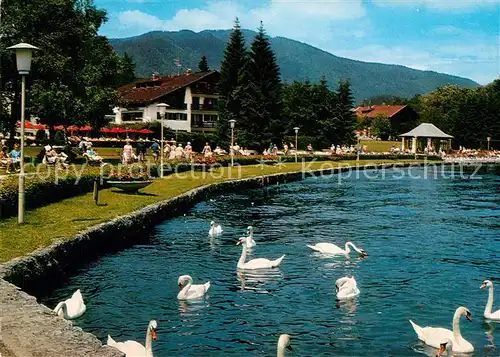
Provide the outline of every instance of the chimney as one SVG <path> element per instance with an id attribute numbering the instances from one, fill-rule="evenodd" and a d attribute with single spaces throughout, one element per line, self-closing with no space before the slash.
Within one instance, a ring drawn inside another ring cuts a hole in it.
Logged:
<path id="1" fill-rule="evenodd" d="M 158 72 L 154 72 L 152 76 L 152 80 L 155 81 L 159 80 L 160 78 L 159 74 Z"/>
<path id="2" fill-rule="evenodd" d="M 187 75 L 191 74 L 191 70 L 189 67 L 187 70 L 186 68 L 185 74 Z"/>

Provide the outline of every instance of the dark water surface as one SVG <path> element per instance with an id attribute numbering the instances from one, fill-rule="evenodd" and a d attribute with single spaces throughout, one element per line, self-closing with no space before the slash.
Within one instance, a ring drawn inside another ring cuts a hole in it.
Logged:
<path id="1" fill-rule="evenodd" d="M 422 326 L 438 326 L 450 328 L 454 310 L 462 304 L 472 311 L 473 322 L 461 321 L 462 335 L 476 347 L 473 356 L 500 356 L 500 323 L 486 322 L 482 316 L 488 293 L 478 288 L 485 278 L 500 278 L 500 177 L 490 174 L 476 180 L 452 179 L 394 178 L 390 169 L 385 175 L 371 171 L 341 181 L 334 176 L 223 196 L 198 204 L 185 216 L 164 222 L 155 229 L 146 245 L 138 245 L 113 255 L 105 256 L 79 270 L 62 286 L 40 300 L 51 308 L 80 288 L 86 301 L 88 312 L 74 323 L 105 341 L 108 333 L 118 341 L 133 339 L 143 343 L 149 319 L 157 319 L 159 340 L 154 343 L 154 356 L 274 356 L 279 333 L 290 333 L 294 350 L 289 356 L 435 356 L 436 350 L 426 349 L 417 339 L 409 323 L 409 317 Z M 236 265 L 242 249 L 234 244 L 239 236 L 243 236 L 248 225 L 254 225 L 256 245 L 251 256 L 274 259 L 286 253 L 281 268 L 270 272 L 237 274 Z M 306 247 L 307 243 L 330 242 L 343 246 L 348 239 L 369 253 L 367 259 L 323 258 Z M 177 300 L 177 277 L 184 274 L 192 275 L 196 283 L 211 281 L 212 287 L 205 301 L 184 303 Z M 354 274 L 362 293 L 353 302 L 338 304 L 335 299 L 335 279 Z M 207 235 L 211 219 L 223 225 L 223 236 L 211 240 Z M 497 294 L 494 309 L 500 309 L 500 280 L 496 280 Z M 414 177 L 423 174 L 423 169 L 415 168 L 410 171 Z"/>

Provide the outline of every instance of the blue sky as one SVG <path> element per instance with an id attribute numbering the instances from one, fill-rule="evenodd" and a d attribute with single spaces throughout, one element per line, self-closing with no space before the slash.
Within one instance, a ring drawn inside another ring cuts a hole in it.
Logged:
<path id="1" fill-rule="evenodd" d="M 109 37 L 130 37 L 154 30 L 171 31 L 189 29 L 197 32 L 206 29 L 227 29 L 232 27 L 235 17 L 239 17 L 243 28 L 256 29 L 262 19 L 269 35 L 286 37 L 307 43 L 339 56 L 370 62 L 377 62 L 403 65 L 417 69 L 432 70 L 470 78 L 481 84 L 489 83 L 500 75 L 500 0 L 275 0 L 210 0 L 95 0 L 96 6 L 107 9 L 109 20 L 101 29 L 101 33 Z"/>

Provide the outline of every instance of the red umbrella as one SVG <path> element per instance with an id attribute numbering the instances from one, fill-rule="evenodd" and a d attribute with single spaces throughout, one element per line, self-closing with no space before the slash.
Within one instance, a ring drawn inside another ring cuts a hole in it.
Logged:
<path id="1" fill-rule="evenodd" d="M 112 131 L 112 129 L 108 128 L 101 128 L 101 129 L 100 131 L 104 133 L 111 133 Z"/>
<path id="2" fill-rule="evenodd" d="M 144 134 L 153 134 L 153 131 L 152 131 L 148 129 L 142 129 L 137 131 L 139 132 L 137 133 Z"/>
<path id="3" fill-rule="evenodd" d="M 59 126 L 54 126 L 54 130 L 63 130 L 64 128 L 64 126 L 62 125 L 57 125 Z"/>
<path id="4" fill-rule="evenodd" d="M 74 125 L 70 125 L 72 126 L 67 127 L 67 130 L 71 132 L 77 131 L 79 130 L 78 126 Z"/>
<path id="5" fill-rule="evenodd" d="M 27 120 L 25 120 L 24 125 L 25 129 L 45 129 L 45 126 L 40 124 L 34 124 L 31 122 Z M 17 122 L 17 127 L 21 127 L 21 121 Z"/>
<path id="6" fill-rule="evenodd" d="M 81 126 L 79 130 L 82 131 L 91 131 L 94 129 L 90 126 L 83 126 L 82 128 Z"/>
<path id="7" fill-rule="evenodd" d="M 113 133 L 124 133 L 126 132 L 125 129 L 117 127 L 112 127 L 114 128 L 110 129 L 110 132 Z"/>

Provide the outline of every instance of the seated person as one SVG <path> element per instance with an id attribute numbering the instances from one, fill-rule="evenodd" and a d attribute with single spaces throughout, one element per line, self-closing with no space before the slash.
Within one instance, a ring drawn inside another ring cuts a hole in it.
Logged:
<path id="1" fill-rule="evenodd" d="M 7 147 L 2 147 L 0 151 L 0 165 L 7 166 L 9 162 L 10 161 L 9 156 L 7 152 Z"/>
<path id="2" fill-rule="evenodd" d="M 102 161 L 102 157 L 101 157 L 91 148 L 89 148 L 84 155 L 84 156 L 88 158 L 89 161 L 101 162 Z"/>
<path id="3" fill-rule="evenodd" d="M 215 150 L 214 148 L 214 153 L 219 156 L 227 154 L 227 152 L 221 148 L 219 147 L 221 146 L 216 146 Z"/>
<path id="4" fill-rule="evenodd" d="M 11 166 L 13 166 L 15 170 L 15 171 L 19 172 L 20 170 L 21 152 L 19 146 L 19 144 L 15 143 L 14 148 L 9 154 L 10 159 L 7 163 L 7 172 L 11 172 L 10 171 Z"/>
<path id="5" fill-rule="evenodd" d="M 54 164 L 58 162 L 59 156 L 55 150 L 51 146 L 47 145 L 45 148 L 45 159 L 47 164 Z"/>

